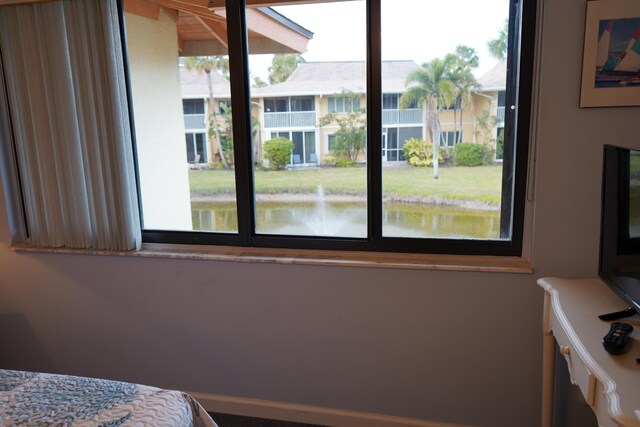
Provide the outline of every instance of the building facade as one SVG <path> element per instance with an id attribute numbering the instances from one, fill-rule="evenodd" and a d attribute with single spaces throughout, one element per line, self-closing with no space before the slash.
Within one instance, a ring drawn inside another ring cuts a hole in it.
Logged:
<path id="1" fill-rule="evenodd" d="M 285 137 L 294 143 L 290 165 L 321 165 L 332 160 L 336 134 L 340 127 L 336 120 L 327 120 L 328 116 L 341 117 L 360 112 L 365 121 L 366 93 L 365 63 L 356 61 L 339 62 L 306 62 L 301 64 L 285 82 L 252 89 L 253 113 L 255 122 L 254 151 L 259 152 L 260 144 L 277 137 Z M 506 71 L 505 61 L 501 61 L 479 79 L 467 102 L 457 101 L 439 114 L 441 129 L 440 146 L 450 148 L 461 142 L 491 144 L 496 152 L 496 160 L 502 160 L 499 142 L 504 124 L 504 92 Z M 406 77 L 419 67 L 414 61 L 385 61 L 383 65 L 383 81 L 382 118 L 383 126 L 382 157 L 384 162 L 405 162 L 403 147 L 406 141 L 413 138 L 431 141 L 424 119 L 423 107 L 415 104 L 401 109 L 400 99 L 406 88 Z M 191 163 L 196 159 L 202 164 L 211 160 L 211 148 L 201 141 L 206 135 L 203 119 L 208 115 L 205 77 L 194 72 L 182 69 L 181 76 L 186 134 L 187 157 Z M 229 83 L 217 74 L 212 81 L 218 102 L 229 103 Z M 256 162 L 264 160 L 257 156 Z"/>

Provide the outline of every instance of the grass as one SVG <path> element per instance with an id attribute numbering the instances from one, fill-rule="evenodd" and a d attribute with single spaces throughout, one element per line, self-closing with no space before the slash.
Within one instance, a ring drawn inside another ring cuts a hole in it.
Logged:
<path id="1" fill-rule="evenodd" d="M 406 166 L 383 168 L 383 189 L 385 197 L 401 200 L 428 198 L 435 198 L 479 201 L 489 203 L 500 203 L 502 166 L 459 167 L 440 168 L 440 176 L 438 180 L 433 179 L 433 169 Z M 364 195 L 366 191 L 366 167 L 350 167 L 348 168 L 328 168 L 304 169 L 288 171 L 255 171 L 255 186 L 257 194 L 301 194 L 316 193 L 320 183 L 326 194 L 351 195 Z M 235 176 L 233 170 L 191 170 L 190 174 L 191 196 L 212 196 L 222 194 L 231 194 L 235 192 Z"/>

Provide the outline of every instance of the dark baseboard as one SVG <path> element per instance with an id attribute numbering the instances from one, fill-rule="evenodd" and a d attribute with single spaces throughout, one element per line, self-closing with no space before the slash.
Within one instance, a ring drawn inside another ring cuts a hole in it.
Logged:
<path id="1" fill-rule="evenodd" d="M 209 412 L 214 421 L 218 424 L 219 427 L 327 427 L 323 426 L 301 423 L 284 421 L 250 417 L 229 414 L 213 413 Z"/>

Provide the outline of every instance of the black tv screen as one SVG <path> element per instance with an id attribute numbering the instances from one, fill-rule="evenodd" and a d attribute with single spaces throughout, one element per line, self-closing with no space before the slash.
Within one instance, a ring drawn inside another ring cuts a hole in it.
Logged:
<path id="1" fill-rule="evenodd" d="M 604 149 L 602 195 L 601 235 L 600 244 L 599 276 L 631 306 L 636 312 L 640 313 L 640 150 L 605 145 Z"/>

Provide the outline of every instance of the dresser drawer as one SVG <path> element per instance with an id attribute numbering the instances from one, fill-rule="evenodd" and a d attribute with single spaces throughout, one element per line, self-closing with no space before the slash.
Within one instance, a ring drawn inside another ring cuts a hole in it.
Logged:
<path id="1" fill-rule="evenodd" d="M 586 402 L 592 407 L 596 406 L 596 400 L 597 380 L 593 373 L 589 371 L 583 358 L 580 353 L 580 342 L 576 340 L 571 340 L 554 312 L 550 312 L 549 326 L 558 345 L 561 353 L 566 361 L 570 377 L 571 383 L 579 387 Z"/>

